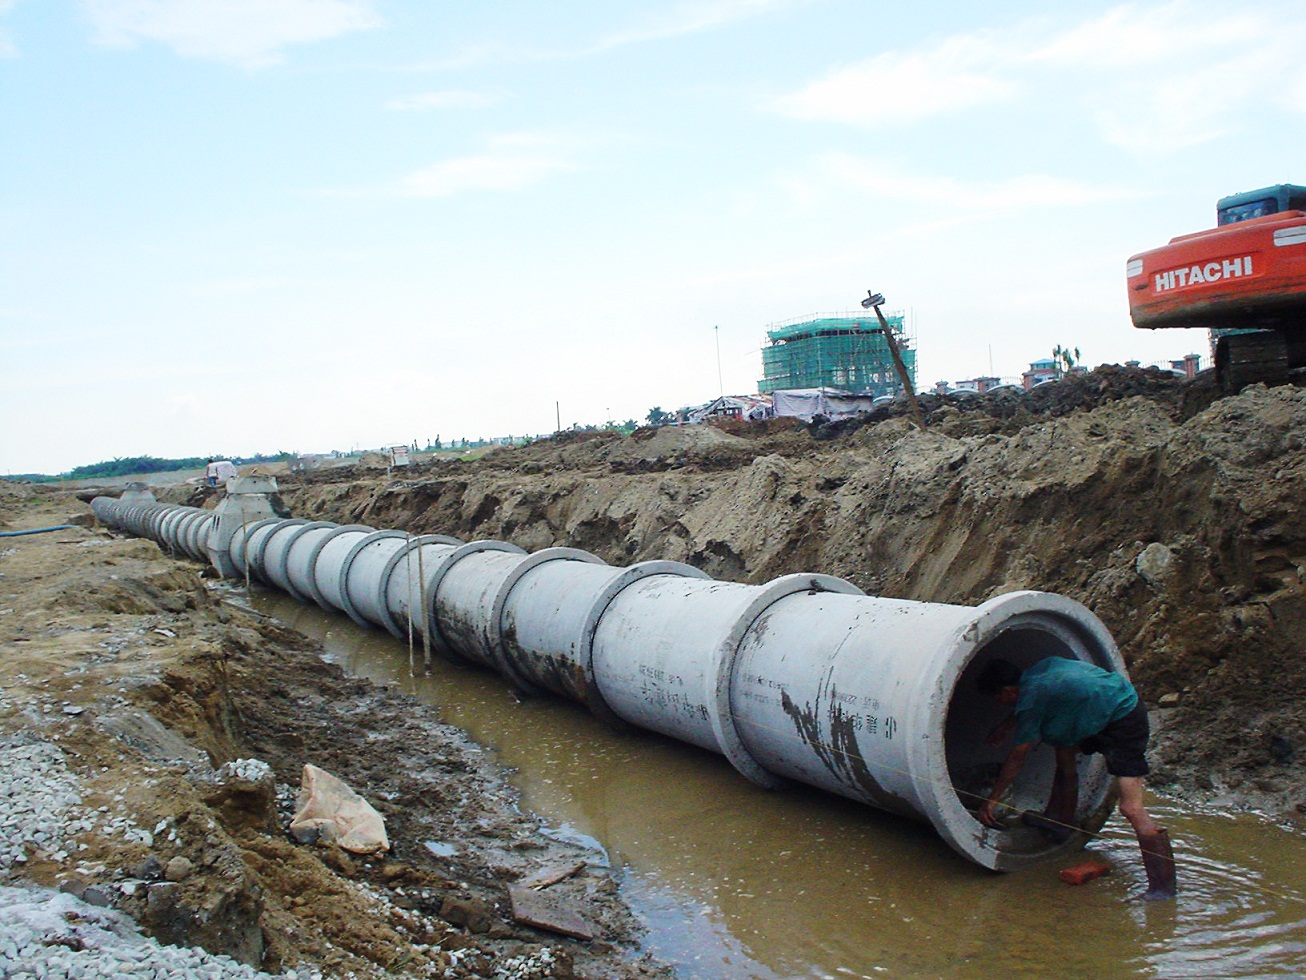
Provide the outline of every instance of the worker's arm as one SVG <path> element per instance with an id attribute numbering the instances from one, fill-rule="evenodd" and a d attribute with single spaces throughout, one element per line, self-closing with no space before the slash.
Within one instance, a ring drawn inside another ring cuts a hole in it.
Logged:
<path id="1" fill-rule="evenodd" d="M 1037 742 L 1027 742 L 1013 747 L 1007 757 L 990 793 L 990 798 L 977 810 L 977 817 L 984 825 L 996 829 L 1003 829 L 1003 824 L 996 818 L 995 811 L 1002 796 L 1015 780 L 1021 771 L 1028 754 Z"/>
<path id="2" fill-rule="evenodd" d="M 1017 723 L 1017 718 L 1014 711 L 995 726 L 986 738 L 986 744 L 995 747 L 1004 743 L 1011 735 Z"/>

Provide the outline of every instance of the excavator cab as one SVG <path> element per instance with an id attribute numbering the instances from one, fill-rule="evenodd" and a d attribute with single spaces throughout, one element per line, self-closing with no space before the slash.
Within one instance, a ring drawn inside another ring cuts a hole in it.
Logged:
<path id="1" fill-rule="evenodd" d="M 1292 210 L 1306 211 L 1306 186 L 1282 184 L 1228 196 L 1217 201 L 1217 225 L 1222 226 Z"/>

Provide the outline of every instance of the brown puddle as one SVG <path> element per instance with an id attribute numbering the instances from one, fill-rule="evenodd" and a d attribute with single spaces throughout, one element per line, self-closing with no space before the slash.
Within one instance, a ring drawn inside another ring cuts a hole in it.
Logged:
<path id="1" fill-rule="evenodd" d="M 1181 894 L 1176 902 L 1147 905 L 1128 901 L 1142 890 L 1143 875 L 1135 844 L 1121 818 L 1113 818 L 1090 850 L 1115 864 L 1113 874 L 1077 888 L 1060 882 L 1056 872 L 1074 859 L 1011 875 L 990 874 L 954 854 L 930 828 L 801 786 L 770 794 L 745 781 L 722 757 L 645 732 L 613 730 L 578 706 L 555 698 L 519 700 L 495 674 L 435 662 L 427 676 L 410 676 L 410 663 L 423 670 L 420 639 L 411 657 L 407 645 L 286 597 L 261 593 L 253 605 L 323 643 L 329 657 L 350 671 L 438 706 L 444 720 L 465 729 L 511 770 L 524 804 L 562 833 L 596 839 L 620 871 L 624 897 L 649 928 L 648 945 L 653 954 L 675 964 L 683 980 L 916 977 L 1268 977 L 1306 974 L 1306 838 L 1249 816 L 1206 815 L 1157 799 L 1153 809 L 1175 838 Z"/>

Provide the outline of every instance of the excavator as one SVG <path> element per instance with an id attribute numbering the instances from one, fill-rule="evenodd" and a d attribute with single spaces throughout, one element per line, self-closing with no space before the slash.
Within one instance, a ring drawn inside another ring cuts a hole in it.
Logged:
<path id="1" fill-rule="evenodd" d="M 1131 318 L 1136 328 L 1207 328 L 1212 334 L 1217 379 L 1225 392 L 1234 393 L 1251 383 L 1284 384 L 1306 373 L 1306 241 L 1306 186 L 1280 184 L 1219 199 L 1216 228 L 1172 238 L 1167 245 L 1131 256 L 1127 264 L 1127 285 Z"/>

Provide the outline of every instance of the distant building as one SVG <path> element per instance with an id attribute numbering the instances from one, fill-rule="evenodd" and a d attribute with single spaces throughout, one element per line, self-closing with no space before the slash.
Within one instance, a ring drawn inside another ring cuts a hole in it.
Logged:
<path id="1" fill-rule="evenodd" d="M 1030 390 L 1037 385 L 1044 382 L 1057 380 L 1062 376 L 1062 372 L 1054 359 L 1044 359 L 1031 362 L 1030 367 L 1022 376 L 1022 384 L 1026 391 Z"/>
<path id="2" fill-rule="evenodd" d="M 944 381 L 938 381 L 935 385 L 935 393 L 942 395 L 953 393 L 967 393 L 982 394 L 1003 382 L 997 377 L 983 376 L 971 379 L 959 381 L 954 384 Z"/>
<path id="3" fill-rule="evenodd" d="M 1082 365 L 1076 365 L 1064 370 L 1058 366 L 1058 362 L 1052 359 L 1043 359 L 1031 363 L 1030 369 L 1022 374 L 1021 383 L 1026 392 L 1042 383 L 1059 380 L 1068 375 L 1085 375 L 1089 373 L 1088 368 Z"/>
<path id="4" fill-rule="evenodd" d="M 757 385 L 762 393 L 793 389 L 833 388 L 859 395 L 874 397 L 901 393 L 902 389 L 884 333 L 877 317 L 826 314 L 812 316 L 774 325 L 767 332 L 768 344 L 762 349 L 764 378 Z M 886 317 L 912 384 L 915 389 L 916 355 L 905 332 L 903 315 L 898 314 Z"/>
<path id="5" fill-rule="evenodd" d="M 702 423 L 714 418 L 731 418 L 749 421 L 757 421 L 773 416 L 771 398 L 761 395 L 748 395 L 746 396 L 722 396 L 704 405 L 689 411 L 686 421 L 692 424 Z"/>

